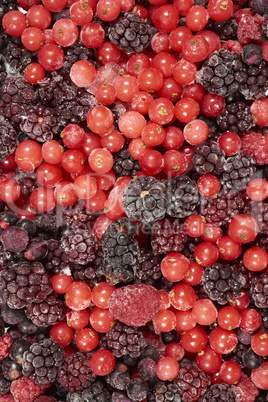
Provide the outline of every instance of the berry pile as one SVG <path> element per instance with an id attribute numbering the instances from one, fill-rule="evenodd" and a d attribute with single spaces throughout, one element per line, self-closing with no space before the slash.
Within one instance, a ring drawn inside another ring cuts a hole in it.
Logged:
<path id="1" fill-rule="evenodd" d="M 266 0 L 0 0 L 0 402 L 268 402 L 268 353 L 268 6 Z"/>

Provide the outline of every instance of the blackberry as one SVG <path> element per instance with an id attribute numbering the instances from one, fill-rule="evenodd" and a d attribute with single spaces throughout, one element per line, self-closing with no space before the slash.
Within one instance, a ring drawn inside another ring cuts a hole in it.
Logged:
<path id="1" fill-rule="evenodd" d="M 5 269 L 0 272 L 0 290 L 9 307 L 15 309 L 20 309 L 29 305 L 34 302 L 40 302 L 46 298 L 52 292 L 52 288 L 49 275 L 46 271 L 45 267 L 39 262 L 30 262 L 26 260 L 21 260 L 20 262 L 10 263 L 8 269 Z"/>
<path id="2" fill-rule="evenodd" d="M 268 62 L 263 60 L 259 65 L 252 65 L 248 66 L 247 71 L 247 77 L 246 81 L 241 84 L 240 91 L 246 100 L 255 100 L 266 96 L 268 89 Z"/>
<path id="3" fill-rule="evenodd" d="M 213 52 L 200 70 L 196 73 L 196 82 L 202 85 L 204 89 L 211 93 L 215 93 L 221 96 L 226 97 L 239 91 L 241 78 L 246 70 L 241 59 L 241 57 L 238 53 L 234 53 L 225 49 L 221 49 L 218 51 Z"/>
<path id="4" fill-rule="evenodd" d="M 195 181 L 186 176 L 179 176 L 176 178 L 172 178 L 167 184 L 167 196 L 166 194 L 167 202 L 167 214 L 174 218 L 184 218 L 192 214 L 193 214 L 200 202 L 197 186 Z M 158 220 L 163 218 L 159 218 Z"/>
<path id="5" fill-rule="evenodd" d="M 209 173 L 216 175 L 220 175 L 223 171 L 223 167 L 226 161 L 224 151 L 220 149 L 220 148 L 216 141 L 210 140 L 202 143 L 194 147 L 194 152 L 192 156 L 192 166 L 200 176 Z"/>
<path id="6" fill-rule="evenodd" d="M 89 387 L 91 383 L 93 383 L 96 377 L 96 376 L 92 371 L 90 367 L 90 358 L 92 354 L 90 353 L 77 352 L 66 359 L 58 372 L 57 380 L 63 387 L 72 392 L 82 391 L 84 389 Z"/>
<path id="7" fill-rule="evenodd" d="M 202 282 L 205 291 L 208 295 L 211 300 L 216 301 L 221 305 L 225 304 L 234 297 L 239 297 L 241 293 L 242 283 L 243 279 L 241 275 L 231 265 L 227 264 L 216 263 L 214 265 L 206 267 L 202 278 Z"/>
<path id="8" fill-rule="evenodd" d="M 262 26 L 263 32 L 264 37 L 268 39 L 268 11 L 265 15 L 264 13 Z"/>
<path id="9" fill-rule="evenodd" d="M 58 343 L 47 338 L 40 342 L 31 345 L 28 351 L 24 352 L 24 362 L 22 365 L 22 372 L 24 376 L 29 377 L 39 385 L 44 385 L 55 380 L 59 369 L 62 365 L 64 361 L 64 349 Z"/>
<path id="10" fill-rule="evenodd" d="M 152 285 L 161 277 L 161 271 L 160 267 L 161 263 L 161 259 L 150 250 L 144 249 L 140 249 L 140 256 L 139 261 L 135 267 L 135 283 L 144 283 Z"/>
<path id="11" fill-rule="evenodd" d="M 219 384 L 214 384 L 209 387 L 205 393 L 202 398 L 202 402 L 217 402 L 221 401 L 228 402 L 234 402 L 237 400 L 236 396 L 237 396 L 235 391 L 227 384 L 223 383 Z"/>
<path id="12" fill-rule="evenodd" d="M 57 273 L 65 272 L 66 269 L 71 269 L 71 268 L 73 264 L 69 261 L 68 257 L 64 251 L 60 248 L 60 241 L 54 240 L 52 239 L 47 242 L 48 246 L 48 252 L 45 259 L 44 264 L 45 268 L 49 271 L 50 271 L 54 274 L 59 274 Z"/>
<path id="13" fill-rule="evenodd" d="M 71 272 L 73 277 L 75 281 L 81 281 L 86 283 L 92 288 L 98 283 L 106 279 L 104 277 L 102 274 L 102 256 L 98 255 L 95 260 L 90 263 L 86 265 L 74 264 L 71 269 Z"/>
<path id="14" fill-rule="evenodd" d="M 5 377 L 1 372 L 0 377 L 0 395 L 3 395 L 8 393 L 10 389 L 12 381 L 7 379 L 6 377 L 5 379 Z"/>
<path id="15" fill-rule="evenodd" d="M 223 167 L 224 170 L 221 177 L 221 184 L 229 189 L 233 189 L 242 190 L 246 189 L 247 186 L 256 172 L 256 163 L 253 157 L 242 152 L 240 152 L 235 155 L 228 157 Z"/>
<path id="16" fill-rule="evenodd" d="M 4 161 L 10 154 L 14 153 L 19 143 L 17 138 L 16 131 L 11 123 L 4 116 L 0 116 L 0 161 Z"/>
<path id="17" fill-rule="evenodd" d="M 125 355 L 129 355 L 132 357 L 139 357 L 146 346 L 147 342 L 142 333 L 138 329 L 119 322 L 117 322 L 108 332 L 106 335 L 107 339 L 107 345 L 109 349 L 114 355 L 115 357 L 119 358 Z"/>
<path id="18" fill-rule="evenodd" d="M 154 254 L 168 254 L 172 252 L 175 252 L 179 253 L 183 250 L 188 238 L 187 234 L 184 230 L 183 226 L 178 219 L 173 219 L 165 218 L 165 219 L 158 221 L 153 225 L 151 235 L 151 244 Z"/>
<path id="19" fill-rule="evenodd" d="M 80 229 L 76 229 L 67 233 L 66 235 L 62 237 L 61 242 L 61 248 L 66 254 L 69 260 L 69 261 L 79 263 L 77 264 L 85 265 L 89 262 L 93 261 L 96 256 L 97 248 L 97 242 L 96 238 L 91 231 L 87 230 Z"/>
<path id="20" fill-rule="evenodd" d="M 124 208 L 126 213 L 130 219 L 137 220 L 144 224 L 151 224 L 156 221 L 164 218 L 166 211 L 165 185 L 153 177 L 141 176 L 133 180 L 127 185 L 123 196 Z"/>
<path id="21" fill-rule="evenodd" d="M 180 370 L 178 375 L 173 381 L 178 388 L 178 392 L 180 393 L 182 397 L 185 402 L 190 402 L 195 400 L 199 397 L 204 394 L 207 388 L 211 383 L 209 375 L 205 373 L 195 366 L 190 364 L 185 364 Z"/>
<path id="22" fill-rule="evenodd" d="M 206 29 L 212 30 L 213 31 L 217 33 L 222 41 L 226 41 L 237 38 L 236 37 L 237 29 L 237 24 L 236 19 L 234 13 L 229 19 L 222 22 L 216 21 L 214 21 L 210 19 L 206 27 Z"/>
<path id="23" fill-rule="evenodd" d="M 242 194 L 235 190 L 224 189 L 219 192 L 215 198 L 203 198 L 201 204 L 201 213 L 205 218 L 207 223 L 215 224 L 221 226 L 226 224 L 230 222 L 233 217 L 243 212 L 244 207 L 244 203 Z"/>
<path id="24" fill-rule="evenodd" d="M 124 147 L 123 149 L 113 154 L 114 159 L 113 170 L 115 173 L 117 177 L 128 176 L 128 177 L 132 177 L 136 176 L 139 171 L 141 170 L 140 165 L 138 160 L 136 160 L 131 156 L 127 147 Z"/>
<path id="25" fill-rule="evenodd" d="M 5 48 L 3 50 L 3 54 L 5 58 L 8 65 L 8 70 L 10 75 L 16 75 L 23 74 L 24 71 L 26 67 L 30 64 L 35 61 L 34 52 L 32 52 L 28 50 L 23 46 L 22 45 L 11 42 L 9 42 Z"/>
<path id="26" fill-rule="evenodd" d="M 108 281 L 112 283 L 125 282 L 131 280 L 134 274 L 134 270 L 140 258 L 140 252 L 138 243 L 133 237 L 138 234 L 138 229 L 137 225 L 127 218 L 120 218 L 113 222 L 112 222 L 104 233 L 101 239 L 101 242 L 103 250 L 103 273 Z"/>
<path id="27" fill-rule="evenodd" d="M 160 360 L 161 356 L 160 352 L 159 351 L 155 346 L 151 345 L 147 345 L 143 351 L 142 352 L 139 358 L 142 359 L 149 358 L 153 360 L 157 363 Z"/>
<path id="28" fill-rule="evenodd" d="M 55 214 L 49 213 L 43 213 L 45 214 L 35 215 L 34 220 L 34 222 L 39 230 L 43 230 L 49 232 L 55 232 L 59 226 L 60 223 L 59 220 L 58 216 Z"/>
<path id="29" fill-rule="evenodd" d="M 87 224 L 91 222 L 93 217 L 90 213 L 85 207 L 85 201 L 79 198 L 78 199 L 73 205 L 63 207 L 61 211 L 62 215 L 62 221 L 67 225 L 72 226 L 70 227 L 75 228 L 78 226 L 83 225 L 86 227 Z"/>
<path id="30" fill-rule="evenodd" d="M 222 132 L 230 131 L 242 135 L 249 131 L 249 129 L 255 125 L 253 120 L 253 116 L 248 105 L 242 101 L 240 101 L 227 105 L 223 112 L 217 117 L 217 124 L 219 125 Z"/>
<path id="31" fill-rule="evenodd" d="M 33 303 L 27 308 L 26 313 L 27 317 L 31 319 L 33 323 L 39 327 L 41 327 L 53 325 L 63 320 L 65 316 L 65 308 L 63 301 L 59 298 L 57 294 L 53 292 L 45 298 L 42 302 L 38 303 Z"/>
<path id="32" fill-rule="evenodd" d="M 130 383 L 127 388 L 127 394 L 130 399 L 135 402 L 140 402 L 146 400 L 146 399 L 148 392 L 148 387 L 144 381 L 140 378 L 135 378 L 131 379 Z"/>
<path id="33" fill-rule="evenodd" d="M 252 280 L 250 289 L 252 298 L 256 307 L 261 309 L 268 308 L 268 275 L 267 273 L 263 273 L 259 276 L 255 276 Z"/>
<path id="34" fill-rule="evenodd" d="M 198 119 L 204 121 L 207 125 L 209 130 L 208 139 L 209 140 L 217 140 L 217 139 L 220 135 L 220 133 L 218 131 L 218 127 L 216 122 L 216 118 L 208 117 L 204 115 L 202 115 L 198 117 Z"/>
<path id="35" fill-rule="evenodd" d="M 8 76 L 4 82 L 1 88 L 1 98 L 4 104 L 9 104 L 13 103 L 18 104 L 30 104 L 34 103 L 37 99 L 37 94 L 33 88 L 33 86 L 26 81 L 22 76 L 18 76 L 14 77 Z"/>
<path id="36" fill-rule="evenodd" d="M 244 366 L 251 370 L 253 370 L 257 369 L 262 365 L 264 360 L 263 357 L 258 355 L 254 353 L 252 349 L 248 349 L 248 347 L 245 352 L 243 354 L 242 359 Z"/>
<path id="37" fill-rule="evenodd" d="M 109 392 L 100 381 L 96 381 L 91 385 L 89 387 L 78 393 L 76 392 L 70 392 L 68 393 L 66 398 L 66 402 L 89 402 L 87 401 L 94 402 L 111 402 L 110 394 Z"/>
<path id="38" fill-rule="evenodd" d="M 151 29 L 150 25 L 143 20 L 138 14 L 130 13 L 124 13 L 124 16 L 113 23 L 108 29 L 108 36 L 110 41 L 115 44 L 118 48 L 127 52 L 128 53 L 139 53 L 148 47 L 150 43 L 151 33 Z"/>
<path id="39" fill-rule="evenodd" d="M 267 235 L 268 233 L 268 206 L 265 202 L 261 202 L 251 201 L 245 206 L 244 214 L 249 214 L 255 218 L 258 224 L 259 229 L 259 233 L 262 234 Z"/>
<path id="40" fill-rule="evenodd" d="M 80 124 L 86 121 L 86 117 L 88 112 L 93 106 L 97 105 L 97 101 L 93 95 L 89 93 L 83 88 L 76 87 L 71 81 L 68 74 L 64 74 L 62 75 L 57 72 L 53 72 L 50 77 L 44 79 L 40 84 L 38 90 L 41 101 L 42 104 L 53 109 L 56 113 L 58 124 L 63 127 L 70 123 Z"/>
<path id="41" fill-rule="evenodd" d="M 147 398 L 148 402 L 162 402 L 166 401 L 181 402 L 181 400 L 180 395 L 178 391 L 178 387 L 173 383 L 164 382 L 162 381 L 158 381 L 152 388 Z"/>
<path id="42" fill-rule="evenodd" d="M 118 390 L 126 390 L 127 387 L 130 383 L 131 378 L 131 374 L 129 370 L 127 365 L 123 363 L 117 363 L 113 371 L 109 374 L 105 376 L 105 379 L 108 384 L 113 388 L 114 388 Z"/>
<path id="43" fill-rule="evenodd" d="M 39 185 L 36 179 L 36 175 L 35 172 L 29 173 L 31 172 L 26 172 L 19 168 L 17 168 L 15 174 L 14 179 L 20 186 L 21 192 L 23 195 L 30 196 L 32 193 Z"/>
<path id="44" fill-rule="evenodd" d="M 62 71 L 69 74 L 71 68 L 74 63 L 80 60 L 87 60 L 94 64 L 96 68 L 97 67 L 95 61 L 94 53 L 93 49 L 91 49 L 85 46 L 79 40 L 76 42 L 70 47 L 65 48 L 65 61 L 64 63 L 61 71 Z"/>
<path id="45" fill-rule="evenodd" d="M 55 112 L 53 109 L 46 107 L 42 105 L 36 105 L 27 107 L 25 113 L 20 124 L 20 129 L 32 139 L 38 142 L 45 142 L 49 140 L 55 139 L 57 134 L 60 130 L 57 120 Z"/>

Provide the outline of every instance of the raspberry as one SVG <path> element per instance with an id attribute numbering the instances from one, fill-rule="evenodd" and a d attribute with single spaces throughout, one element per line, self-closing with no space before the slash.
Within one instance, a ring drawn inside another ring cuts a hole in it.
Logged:
<path id="1" fill-rule="evenodd" d="M 249 377 L 243 373 L 239 381 L 233 388 L 234 388 L 236 393 L 237 393 L 237 401 L 242 402 L 254 402 L 258 396 L 259 392 L 257 388 L 253 383 Z"/>
<path id="2" fill-rule="evenodd" d="M 109 309 L 115 318 L 128 325 L 133 326 L 143 326 L 152 319 L 159 310 L 160 302 L 160 297 L 156 289 L 150 285 L 143 284 L 139 285 L 130 285 L 115 290 L 112 294 L 109 300 Z"/>
<path id="3" fill-rule="evenodd" d="M 242 44 L 240 45 L 245 45 L 251 42 L 255 43 L 256 44 L 260 44 L 262 39 L 262 18 L 261 16 L 257 14 L 253 16 L 254 15 L 248 15 L 248 14 L 243 16 L 240 20 L 238 24 L 237 31 L 237 35 L 238 41 Z"/>
<path id="4" fill-rule="evenodd" d="M 9 349 L 13 342 L 13 338 L 8 334 L 4 334 L 0 339 L 0 360 L 2 360 L 9 355 Z"/>
<path id="5" fill-rule="evenodd" d="M 23 377 L 19 379 L 12 381 L 11 389 L 10 390 L 15 402 L 33 402 L 40 395 L 45 393 L 47 387 L 45 386 L 40 386 L 34 382 L 34 381 L 27 377 Z"/>
<path id="6" fill-rule="evenodd" d="M 222 43 L 222 44 L 221 48 L 224 49 L 231 51 L 231 52 L 241 54 L 243 49 L 241 45 L 238 41 L 234 40 L 229 40 L 227 41 Z"/>
<path id="7" fill-rule="evenodd" d="M 253 156 L 256 161 L 256 164 L 261 165 L 267 164 L 268 162 L 268 148 L 265 143 L 265 137 L 261 134 L 255 132 L 251 132 L 253 133 L 247 134 L 242 138 L 242 146 L 241 150 L 245 152 L 246 154 L 251 155 Z"/>

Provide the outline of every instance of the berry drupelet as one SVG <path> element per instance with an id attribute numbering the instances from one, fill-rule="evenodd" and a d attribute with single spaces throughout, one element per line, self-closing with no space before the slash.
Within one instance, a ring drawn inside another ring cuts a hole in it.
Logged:
<path id="1" fill-rule="evenodd" d="M 138 220 L 144 224 L 151 224 L 156 221 L 164 218 L 166 211 L 166 189 L 164 184 L 152 177 L 140 176 L 130 182 L 126 187 L 123 198 L 124 206 L 126 213 L 130 219 Z"/>

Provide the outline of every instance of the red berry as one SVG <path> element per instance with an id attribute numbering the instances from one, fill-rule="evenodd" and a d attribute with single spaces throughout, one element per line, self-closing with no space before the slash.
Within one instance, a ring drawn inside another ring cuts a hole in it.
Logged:
<path id="1" fill-rule="evenodd" d="M 110 351 L 103 349 L 95 352 L 90 359 L 90 365 L 91 369 L 95 374 L 99 376 L 103 376 L 107 375 L 112 372 L 115 366 L 116 361 L 114 356 Z"/>

